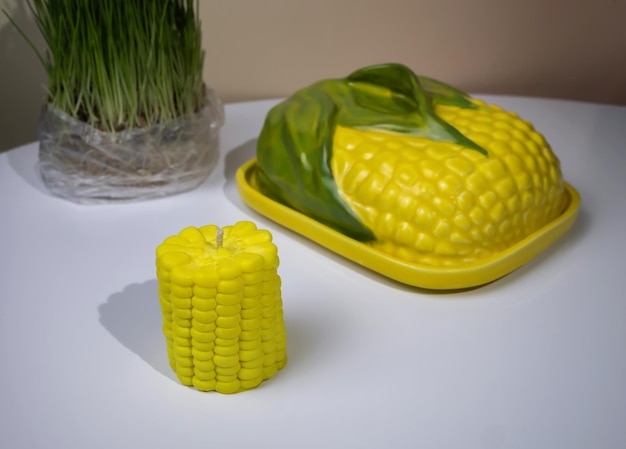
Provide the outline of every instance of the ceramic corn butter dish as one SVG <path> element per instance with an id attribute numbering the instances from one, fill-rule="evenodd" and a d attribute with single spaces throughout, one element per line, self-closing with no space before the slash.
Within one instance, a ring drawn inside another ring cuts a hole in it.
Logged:
<path id="1" fill-rule="evenodd" d="M 240 193 L 252 207 L 346 257 L 391 278 L 415 286 L 440 289 L 471 287 L 492 281 L 512 271 L 546 248 L 572 225 L 578 205 L 578 193 L 563 180 L 559 160 L 542 134 L 517 114 L 486 103 L 438 81 L 418 76 L 403 65 L 389 64 L 363 68 L 342 79 L 320 81 L 296 93 L 269 111 L 257 144 L 257 158 L 239 170 Z"/>

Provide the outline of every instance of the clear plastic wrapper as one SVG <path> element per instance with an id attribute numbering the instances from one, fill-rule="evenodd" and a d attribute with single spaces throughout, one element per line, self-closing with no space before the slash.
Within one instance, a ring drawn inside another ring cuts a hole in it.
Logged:
<path id="1" fill-rule="evenodd" d="M 204 109 L 195 114 L 180 117 L 171 121 L 145 128 L 136 128 L 113 133 L 98 130 L 49 105 L 44 106 L 39 123 L 39 170 L 44 184 L 51 193 L 78 203 L 96 203 L 116 201 L 135 201 L 170 195 L 193 189 L 205 180 L 216 165 L 219 154 L 219 131 L 224 122 L 224 111 L 222 103 L 213 90 L 207 89 Z"/>

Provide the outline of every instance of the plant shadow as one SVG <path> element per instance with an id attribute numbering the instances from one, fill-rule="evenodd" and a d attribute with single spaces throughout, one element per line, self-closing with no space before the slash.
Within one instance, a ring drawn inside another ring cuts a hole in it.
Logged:
<path id="1" fill-rule="evenodd" d="M 18 175 L 30 186 L 39 192 L 47 196 L 51 196 L 51 194 L 44 184 L 39 171 L 38 158 L 38 148 L 35 143 L 30 145 L 24 146 L 11 151 L 7 152 L 7 157 L 9 164 Z"/>
<path id="2" fill-rule="evenodd" d="M 168 362 L 165 338 L 162 332 L 162 321 L 160 307 L 158 300 L 158 284 L 155 278 L 140 284 L 136 283 L 128 285 L 120 292 L 114 293 L 108 297 L 107 301 L 99 306 L 99 321 L 104 328 L 124 346 L 136 354 L 158 372 L 174 381 L 178 382 L 175 375 Z"/>

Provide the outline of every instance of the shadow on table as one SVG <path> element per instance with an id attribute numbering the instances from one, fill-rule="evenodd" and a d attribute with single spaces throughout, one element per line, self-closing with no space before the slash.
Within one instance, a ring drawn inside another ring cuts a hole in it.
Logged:
<path id="1" fill-rule="evenodd" d="M 168 362 L 165 342 L 165 338 L 162 332 L 162 321 L 160 307 L 158 301 L 158 285 L 156 279 L 139 284 L 131 284 L 125 287 L 123 291 L 112 294 L 107 301 L 99 306 L 99 321 L 121 344 L 136 354 L 157 371 L 167 377 L 177 382 L 176 375 L 170 367 Z"/>
<path id="2" fill-rule="evenodd" d="M 155 278 L 140 284 L 131 284 L 125 287 L 123 291 L 114 293 L 98 308 L 100 324 L 126 348 L 136 354 L 158 372 L 175 382 L 179 383 L 175 373 L 169 366 L 164 336 L 162 332 L 162 321 L 160 307 L 158 300 L 158 284 Z M 322 313 L 300 313 L 286 310 L 285 324 L 287 328 L 288 352 L 289 361 L 285 370 L 305 371 L 315 369 L 312 365 L 317 357 L 321 357 L 334 344 L 328 332 L 322 330 L 329 324 L 329 318 Z"/>
<path id="3" fill-rule="evenodd" d="M 239 168 L 248 161 L 256 156 L 256 151 L 257 139 L 252 139 L 233 149 L 226 154 L 224 162 L 224 177 L 225 179 L 224 192 L 226 196 L 230 201 L 241 209 L 248 212 L 252 209 L 247 208 L 240 196 L 237 189 L 236 175 Z"/>

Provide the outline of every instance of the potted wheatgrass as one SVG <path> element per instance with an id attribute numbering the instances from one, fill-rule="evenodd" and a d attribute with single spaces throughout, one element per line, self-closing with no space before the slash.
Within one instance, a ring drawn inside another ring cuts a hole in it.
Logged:
<path id="1" fill-rule="evenodd" d="M 189 0 L 100 0 L 94 1 L 58 0 L 28 0 L 28 4 L 47 45 L 47 50 L 42 53 L 24 36 L 39 57 L 48 77 L 45 102 L 39 124 L 39 169 L 46 187 L 54 194 L 78 202 L 144 199 L 177 193 L 197 187 L 209 174 L 217 159 L 219 130 L 223 122 L 223 107 L 217 95 L 203 83 L 204 52 L 201 41 L 201 26 L 198 16 L 199 1 Z"/>

